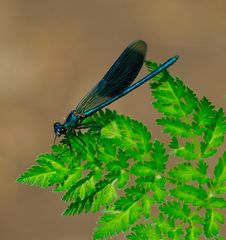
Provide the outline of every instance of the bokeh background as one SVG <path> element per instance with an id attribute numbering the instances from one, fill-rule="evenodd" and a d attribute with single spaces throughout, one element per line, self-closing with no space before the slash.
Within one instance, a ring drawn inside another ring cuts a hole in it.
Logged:
<path id="1" fill-rule="evenodd" d="M 128 0 L 60 1 L 56 0 L 34 1 L 23 0 L 19 1 L 0 0 L 0 104 L 1 108 L 0 141 L 0 239 L 5 240 L 54 240 L 91 239 L 93 229 L 99 214 L 89 214 L 72 217 L 62 217 L 61 213 L 65 206 L 60 200 L 61 195 L 52 193 L 50 189 L 46 190 L 27 186 L 16 183 L 15 179 L 27 168 L 33 164 L 37 154 L 45 151 L 49 151 L 54 137 L 52 126 L 53 122 L 60 120 L 67 114 L 91 87 L 98 82 L 121 52 L 132 40 L 141 39 L 146 41 L 149 47 L 147 58 L 160 62 L 176 54 L 180 54 L 180 60 L 169 70 L 182 78 L 200 97 L 206 95 L 214 104 L 225 108 L 226 102 L 224 98 L 226 91 L 225 87 L 226 51 L 226 0 L 203 0 L 197 1 L 169 0 Z M 159 115 L 150 105 L 152 99 L 147 86 L 143 86 L 109 107 L 143 122 L 152 130 L 153 138 L 164 140 L 159 128 L 155 127 L 155 118 Z M 147 69 L 143 68 L 140 76 L 146 75 Z"/>

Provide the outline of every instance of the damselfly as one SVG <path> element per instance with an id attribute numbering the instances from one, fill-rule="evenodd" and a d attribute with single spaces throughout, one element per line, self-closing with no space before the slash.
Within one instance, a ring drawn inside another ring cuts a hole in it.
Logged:
<path id="1" fill-rule="evenodd" d="M 68 134 L 74 132 L 76 135 L 76 130 L 87 128 L 91 128 L 90 124 L 84 123 L 83 124 L 83 120 L 88 117 L 95 113 L 99 110 L 107 106 L 118 99 L 140 86 L 147 81 L 161 72 L 166 69 L 177 61 L 178 57 L 179 56 L 175 56 L 169 59 L 161 65 L 154 71 L 139 81 L 131 85 L 135 79 L 139 72 L 144 62 L 147 50 L 147 46 L 145 42 L 141 40 L 139 40 L 131 43 L 122 53 L 116 61 L 108 71 L 100 82 L 85 95 L 79 103 L 76 108 L 69 113 L 64 123 L 62 124 L 59 122 L 54 123 L 54 128 L 55 136 L 58 137 L 62 135 L 62 134 L 67 136 Z"/>

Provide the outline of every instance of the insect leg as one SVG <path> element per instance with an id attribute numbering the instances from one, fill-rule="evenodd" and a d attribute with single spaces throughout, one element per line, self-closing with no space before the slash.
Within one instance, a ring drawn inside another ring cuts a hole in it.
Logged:
<path id="1" fill-rule="evenodd" d="M 86 147 L 87 144 L 77 135 L 79 134 L 76 134 L 76 129 L 79 129 L 77 128 L 75 129 L 73 129 L 72 132 L 75 133 L 76 140 L 77 138 L 79 141 L 75 141 L 81 146 L 82 149 L 77 153 L 76 157 L 78 157 L 83 151 Z M 78 142 L 80 141 L 80 143 Z"/>
<path id="2" fill-rule="evenodd" d="M 96 122 L 92 121 L 94 122 L 90 122 L 82 124 L 77 127 L 77 129 L 97 129 L 98 133 L 97 134 L 97 143 L 95 147 L 95 154 L 96 154 L 98 147 L 100 139 L 101 131 L 101 126 L 96 124 Z"/>

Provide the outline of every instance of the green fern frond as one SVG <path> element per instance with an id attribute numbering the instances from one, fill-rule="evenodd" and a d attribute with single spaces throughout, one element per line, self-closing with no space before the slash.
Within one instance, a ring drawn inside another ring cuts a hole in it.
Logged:
<path id="1" fill-rule="evenodd" d="M 94 129 L 88 129 L 84 131 L 77 130 L 76 134 L 68 133 L 59 144 L 53 145 L 51 153 L 45 153 L 38 156 L 35 165 L 24 172 L 17 180 L 18 182 L 45 188 L 52 186 L 54 192 L 63 192 L 63 199 L 68 205 L 63 215 L 76 215 L 81 213 L 103 211 L 93 235 L 93 239 L 106 239 L 127 231 L 127 238 L 131 240 L 153 240 L 178 239 L 195 240 L 203 238 L 210 239 L 223 239 L 220 234 L 220 230 L 225 218 L 221 211 L 226 208 L 226 202 L 224 194 L 226 193 L 226 151 L 217 161 L 213 158 L 224 142 L 226 130 L 226 117 L 223 109 L 217 109 L 206 97 L 200 98 L 177 77 L 171 75 L 165 70 L 153 78 L 149 85 L 153 96 L 155 100 L 153 104 L 155 108 L 161 115 L 156 121 L 171 138 L 170 142 L 163 143 L 157 139 L 152 140 L 150 131 L 144 124 L 110 110 L 100 111 L 88 118 L 84 119 L 84 123 L 96 122 L 102 128 L 100 132 Z M 158 67 L 157 63 L 146 62 L 148 68 L 151 72 Z M 210 164 L 209 157 L 212 165 L 216 162 L 213 174 L 211 173 Z M 158 209 L 157 218 L 153 213 L 153 209 Z M 86 143 L 85 148 L 78 139 L 79 138 Z M 144 217 L 145 223 L 141 224 Z"/>
<path id="2" fill-rule="evenodd" d="M 140 218 L 141 208 L 137 202 L 132 203 L 128 208 L 123 211 L 117 210 L 112 210 L 106 211 L 102 217 L 100 219 L 98 223 L 98 227 L 95 230 L 94 235 L 94 239 L 99 239 L 109 237 L 115 235 L 113 234 L 118 234 L 125 231 L 134 223 Z"/>
<path id="3" fill-rule="evenodd" d="M 172 136 L 174 137 L 178 136 L 183 137 L 185 138 L 190 137 L 191 133 L 190 132 L 190 126 L 187 124 L 176 118 L 162 118 L 157 120 L 157 124 L 165 127 L 165 130 L 164 128 L 163 132 L 168 133 Z"/>
<path id="4" fill-rule="evenodd" d="M 136 225 L 136 226 L 132 228 L 132 233 L 126 237 L 130 240 L 141 240 L 139 239 L 147 240 L 151 239 L 156 240 L 163 240 L 162 236 L 161 238 L 161 233 L 155 228 L 157 227 L 150 224 L 146 223 L 147 224 L 142 224 Z"/>
<path id="5" fill-rule="evenodd" d="M 171 218 L 176 219 L 174 220 L 178 219 L 182 220 L 187 221 L 187 217 L 190 213 L 191 210 L 190 210 L 186 204 L 185 203 L 182 207 L 181 204 L 179 202 L 173 201 L 169 202 L 164 205 L 161 207 L 161 211 L 162 211 Z"/>
<path id="6" fill-rule="evenodd" d="M 224 216 L 223 214 L 218 212 L 214 210 L 207 210 L 206 214 L 205 215 L 205 219 L 204 228 L 205 236 L 208 238 L 210 238 L 218 235 L 219 233 L 220 228 L 219 223 L 223 224 L 224 222 Z"/>
<path id="7" fill-rule="evenodd" d="M 219 159 L 215 167 L 214 171 L 214 175 L 215 177 L 213 181 L 213 184 L 215 188 L 216 193 L 220 194 L 222 193 L 226 193 L 226 183 L 225 185 L 226 179 L 226 152 L 224 152 L 223 157 Z"/>
<path id="8" fill-rule="evenodd" d="M 39 154 L 37 161 L 38 165 L 32 167 L 22 174 L 17 180 L 18 182 L 27 184 L 32 185 L 39 186 L 45 188 L 50 186 L 56 183 L 64 180 L 68 173 L 68 169 L 63 165 L 63 163 L 57 160 L 54 155 L 50 154 L 41 154 L 40 156 Z"/>

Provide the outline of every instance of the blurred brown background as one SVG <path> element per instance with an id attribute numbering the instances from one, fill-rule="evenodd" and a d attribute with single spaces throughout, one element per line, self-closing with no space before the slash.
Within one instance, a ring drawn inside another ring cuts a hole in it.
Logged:
<path id="1" fill-rule="evenodd" d="M 60 215 L 65 206 L 60 200 L 60 194 L 55 194 L 48 190 L 31 187 L 15 183 L 15 179 L 28 167 L 32 165 L 37 154 L 49 150 L 53 140 L 53 135 L 52 125 L 54 121 L 61 120 L 75 105 L 91 87 L 98 82 L 121 52 L 132 40 L 141 39 L 146 41 L 149 47 L 147 58 L 160 62 L 176 54 L 180 54 L 180 60 L 169 70 L 182 78 L 200 97 L 205 95 L 217 106 L 225 107 L 225 102 L 226 36 L 226 1 L 199 0 L 201 1 L 165 0 L 139 0 L 49 1 L 32 1 L 24 0 L 18 1 L 0 0 L 0 100 L 1 112 L 0 177 L 1 190 L 0 207 L 0 235 L 2 240 L 54 240 L 91 239 L 91 234 L 98 216 L 89 214 L 75 217 L 64 217 Z M 163 140 L 160 129 L 155 127 L 154 119 L 158 116 L 156 112 L 150 105 L 151 99 L 147 85 L 139 88 L 109 107 L 143 122 L 153 131 L 153 138 L 158 137 Z M 140 76 L 148 73 L 144 67 Z"/>

